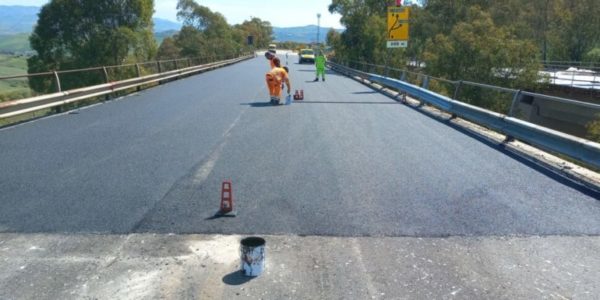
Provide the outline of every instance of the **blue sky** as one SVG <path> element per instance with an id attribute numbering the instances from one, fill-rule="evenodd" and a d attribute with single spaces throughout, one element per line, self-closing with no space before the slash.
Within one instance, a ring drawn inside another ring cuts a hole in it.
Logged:
<path id="1" fill-rule="evenodd" d="M 331 1 L 327 0 L 196 0 L 197 3 L 209 7 L 211 10 L 220 12 L 225 16 L 230 24 L 237 24 L 253 17 L 258 17 L 264 20 L 270 21 L 273 26 L 282 27 L 301 26 L 313 24 L 317 25 L 317 13 L 321 13 L 321 26 L 328 27 L 342 28 L 339 21 L 341 16 L 337 14 L 330 14 L 327 9 Z M 155 17 L 176 21 L 176 8 L 177 0 L 155 0 Z M 48 2 L 48 0 L 0 0 L 0 5 L 23 5 L 40 6 Z"/>

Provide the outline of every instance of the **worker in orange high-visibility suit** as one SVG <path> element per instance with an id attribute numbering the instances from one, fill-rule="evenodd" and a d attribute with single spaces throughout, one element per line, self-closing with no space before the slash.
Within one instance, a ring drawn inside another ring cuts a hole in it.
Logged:
<path id="1" fill-rule="evenodd" d="M 276 57 L 272 59 L 275 66 L 271 71 L 266 74 L 266 80 L 269 91 L 271 103 L 276 104 L 280 104 L 281 102 L 282 83 L 285 83 L 287 87 L 287 92 L 289 95 L 291 88 L 287 69 L 281 67 L 281 63 L 279 58 Z"/>

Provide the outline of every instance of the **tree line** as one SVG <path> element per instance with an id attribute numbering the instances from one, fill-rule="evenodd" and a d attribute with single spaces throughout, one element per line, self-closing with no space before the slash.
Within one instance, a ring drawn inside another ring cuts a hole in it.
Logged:
<path id="1" fill-rule="evenodd" d="M 76 69 L 103 66 L 109 66 L 160 59 L 169 59 L 191 57 L 222 58 L 240 54 L 253 48 L 266 48 L 272 39 L 272 28 L 269 22 L 254 18 L 237 25 L 229 25 L 223 15 L 197 3 L 192 0 L 179 0 L 177 4 L 178 17 L 184 24 L 180 32 L 171 38 L 166 38 L 159 48 L 154 38 L 152 16 L 154 12 L 154 0 L 52 0 L 41 8 L 38 21 L 30 38 L 30 45 L 37 54 L 28 59 L 28 74 L 57 70 Z M 88 85 L 102 83 L 105 75 L 100 72 L 83 72 L 61 75 L 61 85 L 64 90 Z M 30 81 L 30 87 L 38 93 L 55 92 L 53 77 L 33 77 Z M 133 68 L 117 75 L 124 77 L 132 77 L 137 70 Z M 252 36 L 253 45 L 248 45 L 248 36 Z"/>
<path id="2" fill-rule="evenodd" d="M 533 0 L 529 1 L 511 0 L 498 1 L 480 0 L 423 0 L 411 6 L 409 45 L 407 49 L 386 49 L 386 7 L 396 1 L 360 0 L 332 0 L 328 11 L 341 14 L 341 23 L 347 27 L 341 35 L 330 31 L 327 36 L 328 43 L 334 45 L 337 59 L 348 60 L 363 60 L 373 63 L 404 67 L 408 61 L 426 63 L 425 72 L 431 75 L 456 80 L 461 79 L 522 88 L 533 88 L 537 82 L 537 74 L 542 60 L 559 61 L 600 61 L 600 2 L 596 0 Z M 500 68 L 502 76 L 498 76 Z"/>
<path id="3" fill-rule="evenodd" d="M 584 61 L 600 63 L 600 0 L 532 0 L 528 1 L 514 0 L 493 1 L 487 0 L 424 0 L 410 6 L 410 38 L 406 49 L 386 49 L 387 17 L 387 5 L 393 5 L 396 1 L 364 0 L 332 0 L 328 11 L 341 14 L 341 22 L 347 29 L 341 34 L 331 30 L 327 35 L 327 42 L 335 49 L 335 59 L 343 62 L 362 61 L 404 69 L 417 67 L 413 71 L 451 80 L 465 80 L 524 90 L 543 92 L 546 87 L 544 78 L 538 75 L 544 61 Z M 505 114 L 510 110 L 512 94 L 464 85 L 457 96 L 462 101 Z M 429 83 L 429 89 L 451 97 L 457 92 L 456 86 L 432 79 Z M 587 124 L 587 138 L 600 141 L 600 120 Z"/>

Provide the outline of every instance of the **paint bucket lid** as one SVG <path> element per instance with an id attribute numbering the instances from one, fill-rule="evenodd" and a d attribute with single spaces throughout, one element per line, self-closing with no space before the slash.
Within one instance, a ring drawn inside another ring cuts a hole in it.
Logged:
<path id="1" fill-rule="evenodd" d="M 263 246 L 267 243 L 266 242 L 263 238 L 257 237 L 248 237 L 241 240 L 241 245 L 247 247 L 256 247 Z"/>

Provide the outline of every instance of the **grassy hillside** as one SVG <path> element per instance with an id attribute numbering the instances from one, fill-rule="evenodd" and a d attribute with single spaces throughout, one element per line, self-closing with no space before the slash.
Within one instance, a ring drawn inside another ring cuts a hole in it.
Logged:
<path id="1" fill-rule="evenodd" d="M 29 43 L 29 34 L 25 33 L 9 35 L 0 35 L 0 52 L 24 52 L 31 51 Z"/>
<path id="2" fill-rule="evenodd" d="M 26 79 L 12 79 L 8 80 L 0 80 L 0 101 L 19 99 L 31 96 L 31 90 L 30 90 Z M 0 55 L 0 77 L 6 76 L 26 74 L 27 72 L 27 64 L 25 56 Z"/>

